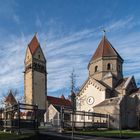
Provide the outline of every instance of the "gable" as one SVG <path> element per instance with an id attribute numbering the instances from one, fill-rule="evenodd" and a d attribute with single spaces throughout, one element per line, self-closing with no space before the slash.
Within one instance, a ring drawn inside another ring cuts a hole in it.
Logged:
<path id="1" fill-rule="evenodd" d="M 42 47 L 38 47 L 35 52 L 33 56 L 33 58 L 43 61 L 46 61 L 45 57 L 41 48 Z"/>
<path id="2" fill-rule="evenodd" d="M 132 76 L 128 78 L 123 87 L 123 89 L 132 88 L 134 89 L 137 88 L 135 81 L 134 76 Z"/>
<path id="3" fill-rule="evenodd" d="M 56 118 L 57 120 L 58 114 L 59 113 L 53 105 L 50 105 L 47 111 L 49 119 L 52 120 L 50 119 L 55 119 Z"/>
<path id="4" fill-rule="evenodd" d="M 27 63 L 31 61 L 32 59 L 32 55 L 30 50 L 29 47 L 27 47 L 25 57 L 24 63 Z"/>
<path id="5" fill-rule="evenodd" d="M 50 113 L 50 109 L 52 112 L 58 112 L 58 110 L 51 104 L 50 104 L 48 109 Z"/>
<path id="6" fill-rule="evenodd" d="M 105 90 L 106 89 L 105 85 L 102 84 L 98 81 L 93 78 L 88 78 L 82 86 L 81 85 L 80 92 L 79 91 L 78 95 L 85 90 L 87 86 L 91 84 L 96 86 L 94 87 L 98 87 L 96 88 L 100 90 Z"/>
<path id="7" fill-rule="evenodd" d="M 137 88 L 136 82 L 134 77 L 133 75 L 131 82 L 130 83 L 133 88 Z"/>
<path id="8" fill-rule="evenodd" d="M 117 85 L 115 89 L 120 93 L 122 93 L 128 95 L 133 94 L 131 93 L 137 89 L 137 87 L 134 76 L 129 76 L 131 77 L 121 79 L 121 80 Z"/>
<path id="9" fill-rule="evenodd" d="M 87 82 L 82 88 L 82 89 L 76 97 L 77 101 L 77 107 L 78 111 L 81 107 L 82 110 L 80 111 L 87 111 L 87 108 L 91 110 L 93 109 L 92 107 L 96 105 L 104 100 L 105 100 L 106 96 L 106 88 L 98 82 L 97 81 L 93 79 L 89 79 L 89 81 L 87 81 Z M 93 100 L 92 101 L 90 104 L 89 100 Z"/>
<path id="10" fill-rule="evenodd" d="M 132 77 L 128 84 L 126 88 L 127 94 L 131 94 L 131 92 L 135 89 L 137 89 L 137 87 L 134 77 L 132 75 Z"/>

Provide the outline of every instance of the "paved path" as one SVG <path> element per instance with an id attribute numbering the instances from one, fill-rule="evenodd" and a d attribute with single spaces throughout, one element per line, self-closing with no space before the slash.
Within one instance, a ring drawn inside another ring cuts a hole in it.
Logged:
<path id="1" fill-rule="evenodd" d="M 125 139 L 115 138 L 111 138 L 97 137 L 93 136 L 79 135 L 74 135 L 74 140 L 123 140 Z M 63 134 L 55 132 L 40 132 L 43 134 L 47 134 L 45 135 L 59 137 L 61 139 L 65 138 L 63 139 L 70 139 L 68 140 L 72 139 L 72 136 L 69 134 Z M 131 140 L 140 140 L 140 138 L 138 139 L 128 139 Z"/>
<path id="2" fill-rule="evenodd" d="M 80 135 L 74 134 L 74 139 L 77 140 L 140 140 L 140 138 L 128 138 L 130 139 L 122 138 L 122 139 L 118 137 L 119 138 L 110 138 L 98 137 L 92 136 Z M 71 139 L 72 140 L 72 138 L 71 134 L 67 134 L 66 132 L 66 134 L 62 133 L 54 132 L 54 130 L 50 131 L 47 130 L 49 129 L 40 129 L 40 133 L 43 134 L 47 135 L 47 136 L 60 138 L 61 140 L 66 139 L 70 140 Z M 49 130 L 51 130 L 50 128 Z"/>

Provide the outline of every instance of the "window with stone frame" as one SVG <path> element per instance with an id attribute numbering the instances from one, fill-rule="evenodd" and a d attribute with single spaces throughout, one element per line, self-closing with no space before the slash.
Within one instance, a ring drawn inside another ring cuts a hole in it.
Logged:
<path id="1" fill-rule="evenodd" d="M 95 72 L 99 71 L 98 70 L 98 66 L 95 66 Z"/>
<path id="2" fill-rule="evenodd" d="M 107 70 L 111 70 L 112 67 L 110 63 L 108 63 L 107 66 Z"/>

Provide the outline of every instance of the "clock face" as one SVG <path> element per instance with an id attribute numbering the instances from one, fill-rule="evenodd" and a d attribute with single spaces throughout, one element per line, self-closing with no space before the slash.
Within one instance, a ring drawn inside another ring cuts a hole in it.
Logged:
<path id="1" fill-rule="evenodd" d="M 94 98 L 90 96 L 90 97 L 87 98 L 87 102 L 90 106 L 91 105 L 94 103 Z"/>

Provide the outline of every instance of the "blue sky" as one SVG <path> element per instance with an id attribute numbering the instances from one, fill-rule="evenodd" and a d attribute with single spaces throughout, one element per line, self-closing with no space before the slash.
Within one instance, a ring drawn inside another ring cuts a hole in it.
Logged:
<path id="1" fill-rule="evenodd" d="M 59 96 L 62 94 L 68 95 L 70 91 L 70 79 L 69 77 L 73 67 L 77 76 L 77 86 L 79 86 L 85 81 L 88 76 L 87 66 L 89 61 L 98 45 L 102 37 L 102 28 L 105 28 L 107 32 L 106 35 L 108 39 L 124 59 L 124 76 L 134 75 L 138 83 L 140 80 L 140 40 L 140 0 L 76 0 L 4 0 L 0 0 L 0 66 L 1 64 L 0 75 L 0 93 L 6 93 L 10 89 L 17 89 L 22 97 L 23 93 L 23 78 L 25 50 L 28 44 L 32 38 L 35 32 L 37 32 L 40 43 L 47 59 L 48 81 L 48 95 Z"/>

